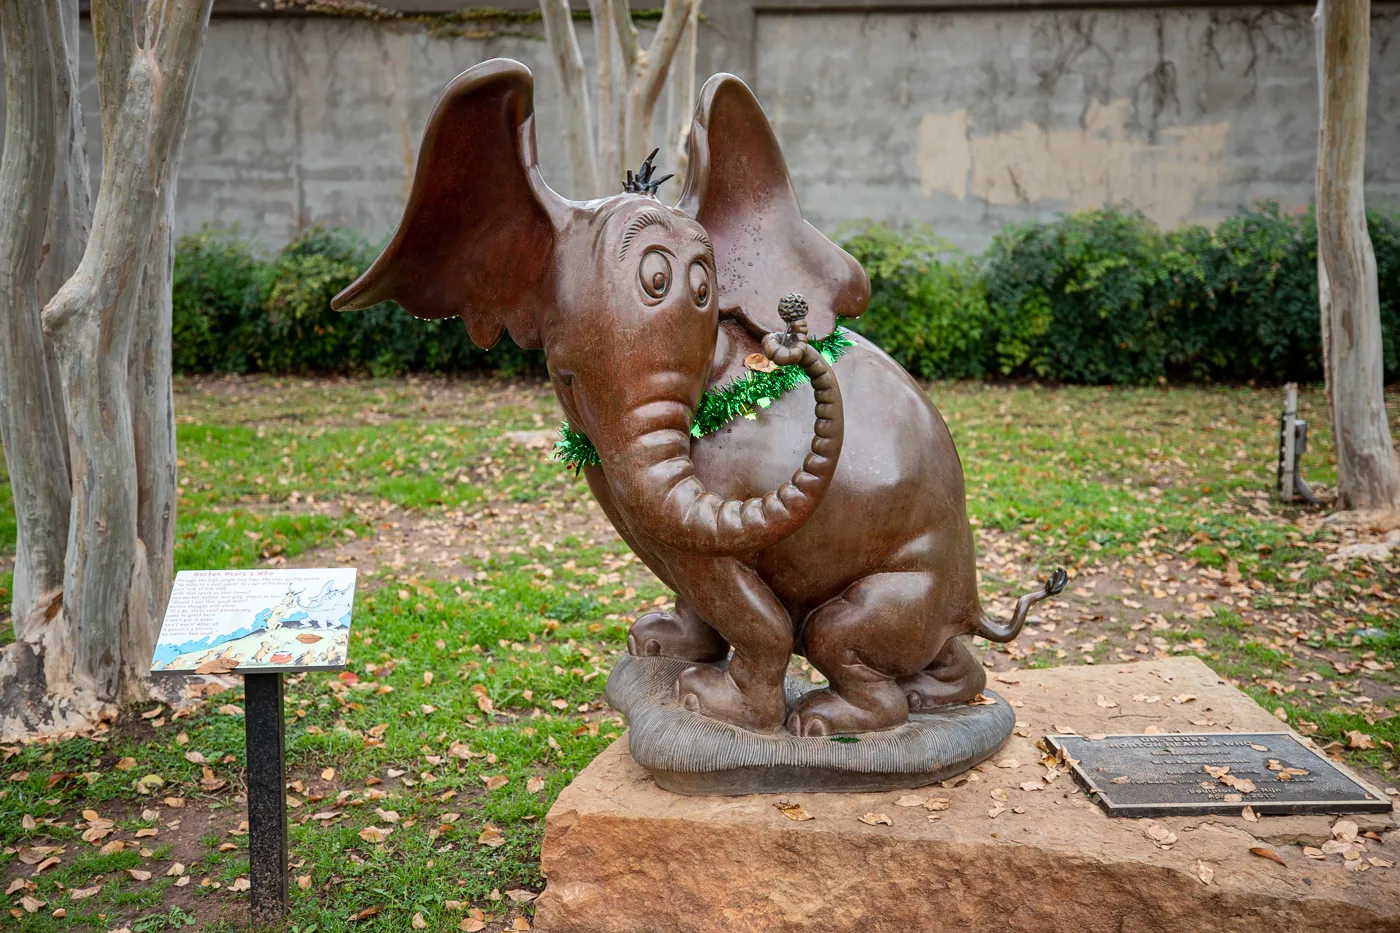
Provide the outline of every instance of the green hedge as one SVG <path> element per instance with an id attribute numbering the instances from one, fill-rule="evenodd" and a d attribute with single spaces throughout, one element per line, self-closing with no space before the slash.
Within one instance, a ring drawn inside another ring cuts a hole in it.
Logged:
<path id="1" fill-rule="evenodd" d="M 850 326 L 872 338 L 920 378 L 1030 377 L 1061 382 L 1139 384 L 1163 381 L 1316 381 L 1322 376 L 1316 281 L 1316 229 L 1312 216 L 1293 216 L 1266 202 L 1227 219 L 1213 230 L 1195 225 L 1164 234 L 1138 212 L 1123 208 L 1083 211 L 1048 222 L 1007 226 L 980 257 L 963 257 L 926 227 L 898 231 L 877 223 L 844 228 L 836 239 L 867 268 L 872 284 L 871 308 Z M 180 239 L 175 265 L 174 360 L 179 372 L 447 372 L 484 368 L 512 373 L 542 366 L 538 351 L 521 351 L 507 337 L 489 353 L 473 346 L 460 320 L 417 321 L 392 302 L 344 316 L 329 310 L 329 299 L 369 265 L 378 249 L 352 231 L 313 227 L 270 259 L 261 259 L 232 232 L 208 230 Z M 1378 265 L 1386 378 L 1400 379 L 1400 218 L 1370 212 L 1368 222 Z"/>
<path id="2" fill-rule="evenodd" d="M 386 302 L 364 311 L 343 314 L 330 310 L 330 299 L 371 264 L 379 249 L 351 230 L 312 227 L 269 260 L 258 259 L 233 231 L 206 230 L 180 239 L 175 260 L 173 316 L 174 365 L 177 372 L 362 373 L 392 375 L 407 372 L 448 372 L 486 368 L 512 374 L 543 365 L 539 352 L 520 350 L 507 337 L 489 352 L 473 345 L 460 318 L 422 322 L 394 303 Z"/>

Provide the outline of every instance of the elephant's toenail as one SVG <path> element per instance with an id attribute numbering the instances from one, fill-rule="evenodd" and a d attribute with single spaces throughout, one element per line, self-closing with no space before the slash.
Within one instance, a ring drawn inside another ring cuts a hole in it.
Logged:
<path id="1" fill-rule="evenodd" d="M 917 692 L 911 691 L 906 694 L 906 700 L 911 712 L 917 712 L 921 710 L 922 706 L 922 698 Z"/>
<path id="2" fill-rule="evenodd" d="M 682 699 L 682 705 L 689 711 L 698 713 L 700 710 L 700 703 L 696 694 L 686 694 Z"/>
<path id="3" fill-rule="evenodd" d="M 627 637 L 627 652 L 635 656 L 638 654 L 635 639 L 633 635 L 629 634 Z"/>
<path id="4" fill-rule="evenodd" d="M 650 639 L 646 642 L 645 649 L 645 654 L 648 656 L 659 656 L 661 653 L 661 647 L 658 641 L 654 639 Z"/>
<path id="5" fill-rule="evenodd" d="M 819 717 L 815 717 L 809 721 L 806 727 L 806 734 L 810 736 L 821 737 L 827 735 L 827 727 L 825 722 Z"/>

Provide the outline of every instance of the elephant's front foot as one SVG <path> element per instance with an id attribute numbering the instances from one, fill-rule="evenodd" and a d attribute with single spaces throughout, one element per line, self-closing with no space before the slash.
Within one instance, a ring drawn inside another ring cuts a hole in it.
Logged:
<path id="1" fill-rule="evenodd" d="M 787 719 L 787 729 L 792 735 L 808 737 L 882 731 L 898 727 L 907 721 L 908 707 L 901 692 L 892 681 L 878 684 L 862 684 L 849 698 L 830 688 L 809 692 L 796 703 Z"/>
<path id="2" fill-rule="evenodd" d="M 653 612 L 642 616 L 632 625 L 627 638 L 628 652 L 635 656 L 660 656 L 704 663 L 716 662 L 726 657 L 729 650 L 729 643 L 685 604 L 678 604 L 675 613 Z"/>
<path id="3" fill-rule="evenodd" d="M 775 686 L 755 685 L 747 692 L 736 683 L 729 671 L 706 665 L 688 668 L 679 675 L 676 684 L 676 698 L 685 709 L 703 716 L 729 723 L 753 732 L 766 733 L 777 732 L 782 726 L 785 709 L 785 699 L 781 681 Z"/>

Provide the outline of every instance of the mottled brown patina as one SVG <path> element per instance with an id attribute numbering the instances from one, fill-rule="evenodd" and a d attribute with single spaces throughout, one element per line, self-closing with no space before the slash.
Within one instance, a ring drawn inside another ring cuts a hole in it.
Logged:
<path id="1" fill-rule="evenodd" d="M 589 486 L 623 539 L 677 595 L 676 612 L 648 614 L 635 622 L 627 640 L 633 655 L 661 655 L 697 662 L 677 678 L 677 697 L 686 709 L 758 732 L 788 731 L 806 736 L 886 730 L 919 712 L 976 697 L 986 679 L 957 636 L 975 632 L 1001 642 L 1015 637 L 1032 602 L 1058 590 L 1062 576 L 1022 599 L 1010 624 L 994 623 L 981 611 L 960 461 L 945 424 L 924 391 L 882 351 L 860 337 L 834 368 L 806 342 L 866 310 L 870 284 L 858 263 L 804 220 L 777 141 L 755 97 L 738 78 L 717 74 L 702 91 L 690 140 L 690 180 L 674 209 L 657 200 L 649 183 L 595 202 L 571 202 L 548 189 L 536 162 L 531 73 L 516 61 L 494 60 L 472 68 L 450 84 L 430 116 L 408 205 L 399 229 L 373 267 L 335 300 L 337 309 L 360 309 L 391 298 L 421 318 L 463 317 L 474 341 L 489 348 L 506 330 L 520 346 L 545 350 L 550 378 L 571 425 L 592 439 L 602 463 L 586 470 Z M 781 365 L 801 364 L 812 380 L 756 414 L 699 440 L 691 437 L 692 416 L 705 388 L 735 379 L 755 352 Z M 786 706 L 783 674 L 794 651 L 807 657 L 832 683 Z"/>

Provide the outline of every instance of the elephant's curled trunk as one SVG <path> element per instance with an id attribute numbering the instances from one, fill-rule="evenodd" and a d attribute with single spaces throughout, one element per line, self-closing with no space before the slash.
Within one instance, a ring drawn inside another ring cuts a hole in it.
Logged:
<path id="1" fill-rule="evenodd" d="M 789 481 L 763 495 L 744 499 L 726 499 L 706 490 L 695 475 L 690 453 L 688 425 L 659 425 L 633 449 L 646 461 L 622 472 L 624 476 L 647 477 L 618 501 L 629 503 L 642 520 L 644 533 L 680 550 L 721 555 L 741 555 L 766 549 L 796 531 L 811 517 L 826 493 L 839 459 L 844 435 L 844 421 L 840 389 L 829 361 L 806 340 L 805 301 L 800 312 L 784 313 L 790 327 L 786 333 L 769 333 L 762 342 L 764 354 L 777 365 L 801 365 L 811 381 L 815 399 L 815 420 L 809 454 Z"/>

